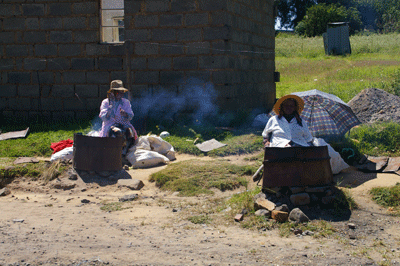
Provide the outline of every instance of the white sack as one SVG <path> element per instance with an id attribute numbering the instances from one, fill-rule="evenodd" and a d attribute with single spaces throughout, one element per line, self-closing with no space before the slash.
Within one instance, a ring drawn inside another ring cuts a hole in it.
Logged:
<path id="1" fill-rule="evenodd" d="M 126 157 L 127 159 L 131 164 L 133 168 L 143 168 L 152 167 L 158 165 L 162 163 L 166 163 L 170 161 L 168 158 L 163 155 L 153 151 L 151 151 L 140 149 L 136 149 L 136 151 L 134 152 L 129 152 Z"/>
<path id="2" fill-rule="evenodd" d="M 73 147 L 69 147 L 62 149 L 62 150 L 55 153 L 51 155 L 50 161 L 53 162 L 60 159 L 64 159 L 66 160 L 73 159 Z"/>
<path id="3" fill-rule="evenodd" d="M 332 147 L 321 138 L 314 138 L 313 143 L 314 146 L 328 146 L 328 151 L 330 158 L 331 156 L 330 163 L 332 171 L 333 174 L 337 174 L 343 170 L 348 168 L 349 166 L 342 158 L 339 153 L 335 151 Z"/>
<path id="4" fill-rule="evenodd" d="M 176 159 L 175 156 L 175 152 L 173 146 L 169 143 L 162 139 L 162 138 L 155 135 L 151 135 L 147 137 L 151 147 L 151 151 L 152 150 L 161 154 L 165 156 L 170 160 L 172 161 Z"/>

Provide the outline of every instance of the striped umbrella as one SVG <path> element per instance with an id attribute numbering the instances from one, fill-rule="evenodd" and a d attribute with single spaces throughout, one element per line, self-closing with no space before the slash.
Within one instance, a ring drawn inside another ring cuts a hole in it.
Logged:
<path id="1" fill-rule="evenodd" d="M 338 137 L 342 136 L 353 127 L 361 123 L 350 107 L 337 96 L 314 89 L 314 90 L 292 93 L 302 98 L 305 102 L 304 109 L 301 114 L 302 119 L 307 122 L 310 131 L 314 137 Z"/>

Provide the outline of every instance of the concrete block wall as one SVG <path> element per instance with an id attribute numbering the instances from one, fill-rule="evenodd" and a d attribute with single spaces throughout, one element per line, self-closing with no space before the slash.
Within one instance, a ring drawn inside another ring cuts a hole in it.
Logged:
<path id="1" fill-rule="evenodd" d="M 97 111 L 108 90 L 110 81 L 114 79 L 123 80 L 135 98 L 141 97 L 144 92 L 156 93 L 161 88 L 179 93 L 180 88 L 193 78 L 202 83 L 212 84 L 217 93 L 216 103 L 223 110 L 251 109 L 256 108 L 271 109 L 275 98 L 275 84 L 273 80 L 274 64 L 274 35 L 273 0 L 125 0 L 125 44 L 100 44 L 99 16 L 100 0 L 1 0 L 0 8 L 0 111 L 3 116 L 28 118 L 39 115 L 58 120 L 66 117 L 84 118 L 92 111 Z"/>

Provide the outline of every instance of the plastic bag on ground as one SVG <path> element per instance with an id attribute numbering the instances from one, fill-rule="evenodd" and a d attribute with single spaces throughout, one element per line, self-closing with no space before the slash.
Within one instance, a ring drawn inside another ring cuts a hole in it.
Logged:
<path id="1" fill-rule="evenodd" d="M 62 150 L 55 153 L 51 155 L 50 161 L 53 162 L 57 160 L 65 159 L 66 160 L 73 159 L 73 147 L 69 147 L 62 149 Z"/>
<path id="2" fill-rule="evenodd" d="M 134 152 L 129 152 L 125 158 L 129 161 L 133 168 L 146 168 L 156 166 L 160 164 L 169 162 L 170 160 L 165 156 L 154 151 L 145 150 L 141 149 L 136 149 L 136 151 Z"/>

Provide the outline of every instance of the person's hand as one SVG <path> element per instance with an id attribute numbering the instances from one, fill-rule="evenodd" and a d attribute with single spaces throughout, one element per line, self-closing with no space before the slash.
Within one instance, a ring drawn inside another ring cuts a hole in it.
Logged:
<path id="1" fill-rule="evenodd" d="M 264 140 L 264 147 L 270 147 L 270 143 L 267 139 L 265 142 Z"/>

